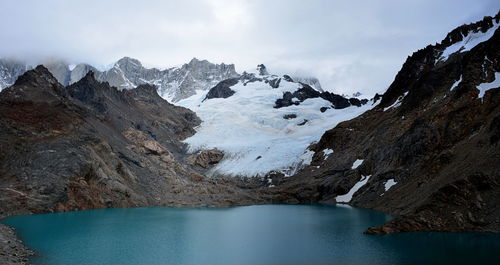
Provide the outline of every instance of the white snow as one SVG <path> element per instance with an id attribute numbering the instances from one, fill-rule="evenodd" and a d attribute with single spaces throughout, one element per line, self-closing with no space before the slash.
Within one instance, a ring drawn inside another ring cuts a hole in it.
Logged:
<path id="1" fill-rule="evenodd" d="M 323 150 L 324 158 L 325 159 L 331 154 L 334 152 L 332 149 L 326 148 L 328 149 L 325 149 Z"/>
<path id="2" fill-rule="evenodd" d="M 384 184 L 385 190 L 386 191 L 387 191 L 393 186 L 397 184 L 394 179 L 390 179 Z"/>
<path id="3" fill-rule="evenodd" d="M 439 60 L 442 61 L 446 61 L 451 54 L 458 52 L 462 52 L 469 51 L 477 45 L 490 39 L 494 34 L 494 33 L 500 24 L 493 21 L 493 27 L 488 30 L 484 33 L 480 32 L 470 32 L 465 36 L 461 39 L 463 40 L 451 45 L 444 50 Z"/>
<path id="4" fill-rule="evenodd" d="M 196 134 L 184 141 L 189 144 L 189 152 L 195 152 L 202 149 L 217 148 L 225 153 L 224 159 L 214 167 L 212 172 L 236 176 L 254 176 L 266 173 L 273 170 L 279 170 L 289 175 L 298 168 L 309 163 L 314 153 L 305 149 L 313 142 L 319 140 L 324 132 L 334 127 L 340 122 L 351 119 L 372 108 L 372 104 L 368 103 L 360 107 L 353 106 L 339 110 L 331 109 L 323 113 L 319 111 L 321 107 L 330 107 L 331 103 L 320 98 L 307 99 L 298 105 L 273 109 L 276 99 L 281 98 L 286 91 L 294 92 L 302 85 L 282 79 L 279 87 L 274 89 L 264 82 L 250 82 L 245 85 L 241 82 L 231 87 L 236 93 L 228 98 L 216 98 L 202 101 L 208 91 L 197 91 L 196 95 L 175 103 L 195 111 L 202 121 L 201 125 L 196 128 Z M 292 113 L 298 116 L 294 119 L 284 119 L 283 115 Z M 303 120 L 308 120 L 304 125 L 298 126 Z"/>
<path id="5" fill-rule="evenodd" d="M 479 91 L 478 98 L 480 98 L 482 99 L 486 91 L 490 90 L 491 89 L 500 87 L 500 72 L 496 72 L 495 75 L 495 80 L 490 83 L 482 83 L 477 86 L 477 88 Z"/>
<path id="6" fill-rule="evenodd" d="M 353 163 L 352 168 L 353 169 L 355 169 L 361 165 L 364 161 L 365 160 L 359 159 L 358 159 Z"/>
<path id="7" fill-rule="evenodd" d="M 355 184 L 347 194 L 337 196 L 336 198 L 336 202 L 339 203 L 348 203 L 351 201 L 354 194 L 356 192 L 367 183 L 371 176 L 371 175 L 367 176 L 362 176 L 361 180 Z"/>
<path id="8" fill-rule="evenodd" d="M 458 80 L 451 86 L 450 91 L 454 90 L 461 82 L 462 80 L 462 74 L 459 79 L 460 80 Z"/>
<path id="9" fill-rule="evenodd" d="M 70 64 L 69 66 L 68 64 L 68 68 L 71 72 L 72 71 L 76 68 L 76 64 Z"/>
<path id="10" fill-rule="evenodd" d="M 408 93 L 408 91 L 406 92 L 396 100 L 393 104 L 388 107 L 384 108 L 384 110 L 382 111 L 386 111 L 390 109 L 399 107 L 401 104 L 403 100 L 406 96 Z"/>

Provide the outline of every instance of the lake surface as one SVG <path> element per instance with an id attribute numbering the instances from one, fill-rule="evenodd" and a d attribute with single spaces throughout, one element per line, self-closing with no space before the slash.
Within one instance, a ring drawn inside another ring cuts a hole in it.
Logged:
<path id="1" fill-rule="evenodd" d="M 424 232 L 379 236 L 361 234 L 367 227 L 384 223 L 390 216 L 373 211 L 344 207 L 313 205 L 264 205 L 227 208 L 178 208 L 162 207 L 96 210 L 62 213 L 11 217 L 0 221 L 15 228 L 26 244 L 39 253 L 30 261 L 36 264 L 226 264 L 236 265 L 241 264 L 263 264 L 492 264 L 500 261 L 500 235 L 473 233 L 436 233 Z"/>

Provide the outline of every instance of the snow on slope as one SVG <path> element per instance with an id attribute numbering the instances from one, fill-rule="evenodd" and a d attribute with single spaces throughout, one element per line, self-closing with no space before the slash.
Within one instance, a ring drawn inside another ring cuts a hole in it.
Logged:
<path id="1" fill-rule="evenodd" d="M 351 169 L 355 169 L 361 165 L 364 161 L 363 159 L 358 159 L 354 162 L 353 163 L 353 164 L 351 168 Z"/>
<path id="2" fill-rule="evenodd" d="M 477 86 L 477 88 L 479 91 L 478 98 L 484 99 L 483 98 L 483 97 L 486 92 L 487 91 L 494 88 L 500 87 L 500 72 L 496 72 L 494 81 L 493 81 L 489 83 L 482 83 Z"/>
<path id="3" fill-rule="evenodd" d="M 371 175 L 367 176 L 362 176 L 361 180 L 354 185 L 347 194 L 337 196 L 336 198 L 336 202 L 339 203 L 349 203 L 352 199 L 353 195 L 362 187 L 367 183 L 371 176 Z"/>
<path id="4" fill-rule="evenodd" d="M 462 52 L 469 51 L 477 45 L 490 39 L 494 34 L 496 30 L 500 25 L 500 24 L 493 21 L 493 26 L 484 33 L 480 31 L 478 32 L 469 32 L 465 37 L 464 35 L 462 41 L 453 44 L 446 48 L 441 54 L 440 61 L 446 61 L 451 54 L 458 52 Z"/>
<path id="5" fill-rule="evenodd" d="M 461 74 L 459 79 L 460 80 L 458 80 L 451 86 L 450 91 L 454 90 L 461 82 L 462 80 L 462 76 Z"/>
<path id="6" fill-rule="evenodd" d="M 393 179 L 389 179 L 389 181 L 388 179 L 384 185 L 385 192 L 386 191 L 387 191 L 393 186 L 397 184 L 397 182 Z"/>
<path id="7" fill-rule="evenodd" d="M 290 82 L 282 79 L 278 88 L 273 88 L 263 81 L 249 82 L 245 85 L 241 80 L 235 85 L 230 88 L 236 93 L 228 98 L 214 98 L 203 101 L 207 91 L 197 91 L 196 95 L 178 102 L 175 104 L 189 108 L 197 113 L 202 120 L 202 124 L 196 129 L 197 133 L 184 141 L 189 144 L 190 153 L 205 149 L 217 148 L 225 153 L 224 159 L 214 167 L 212 173 L 237 176 L 251 176 L 262 175 L 274 170 L 281 171 L 286 174 L 292 174 L 298 168 L 310 162 L 313 152 L 305 149 L 314 141 L 318 141 L 324 132 L 336 126 L 339 122 L 354 118 L 372 107 L 371 102 L 359 107 L 353 106 L 342 109 L 329 109 L 322 113 L 319 108 L 330 107 L 331 103 L 321 98 L 309 98 L 297 105 L 279 108 L 273 108 L 276 100 L 282 97 L 284 92 L 293 92 L 302 87 L 300 83 Z M 284 119 L 283 115 L 295 114 L 297 118 Z"/>

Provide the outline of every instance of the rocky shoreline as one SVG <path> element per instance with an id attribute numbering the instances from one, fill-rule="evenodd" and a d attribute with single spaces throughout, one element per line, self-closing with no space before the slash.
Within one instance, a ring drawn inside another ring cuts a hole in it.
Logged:
<path id="1" fill-rule="evenodd" d="M 5 225 L 0 224 L 0 264 L 6 265 L 23 264 L 28 264 L 28 258 L 35 253 L 26 247 L 23 243 L 17 236 L 14 229 Z"/>

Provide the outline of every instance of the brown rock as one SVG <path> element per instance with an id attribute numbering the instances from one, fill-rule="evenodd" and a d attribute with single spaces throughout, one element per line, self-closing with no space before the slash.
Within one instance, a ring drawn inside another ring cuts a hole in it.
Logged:
<path id="1" fill-rule="evenodd" d="M 224 156 L 223 152 L 217 149 L 212 149 L 210 150 L 204 150 L 199 153 L 196 157 L 195 162 L 195 164 L 200 166 L 204 168 L 208 168 L 220 162 Z"/>

